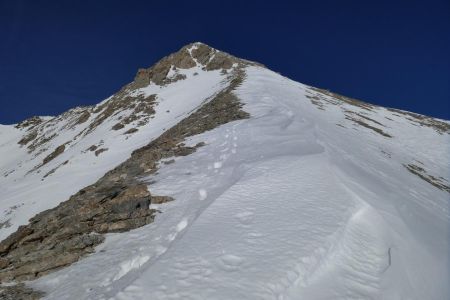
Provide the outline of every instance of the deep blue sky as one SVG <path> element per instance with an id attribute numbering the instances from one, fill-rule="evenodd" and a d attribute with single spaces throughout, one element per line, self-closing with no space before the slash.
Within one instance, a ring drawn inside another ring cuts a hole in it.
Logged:
<path id="1" fill-rule="evenodd" d="M 257 61 L 282 74 L 298 81 L 377 104 L 404 109 L 450 120 L 450 0 L 406 1 L 273 1 L 109 1 L 38 1 L 0 0 L 0 123 L 5 124 L 17 122 L 33 115 L 52 115 L 60 113 L 74 106 L 97 103 L 131 81 L 139 67 L 147 67 L 166 55 L 193 41 L 200 41 L 240 57 Z"/>

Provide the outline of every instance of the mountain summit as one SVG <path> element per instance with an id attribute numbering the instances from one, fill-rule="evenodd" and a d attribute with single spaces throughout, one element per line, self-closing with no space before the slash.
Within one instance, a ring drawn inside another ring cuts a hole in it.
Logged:
<path id="1" fill-rule="evenodd" d="M 0 184 L 2 188 L 0 223 L 0 299 L 251 299 L 443 299 L 449 297 L 449 168 L 450 122 L 395 109 L 381 107 L 292 81 L 257 63 L 238 58 L 201 43 L 193 43 L 162 59 L 151 67 L 139 69 L 133 81 L 97 105 L 74 108 L 56 117 L 33 117 L 15 125 L 0 125 Z"/>

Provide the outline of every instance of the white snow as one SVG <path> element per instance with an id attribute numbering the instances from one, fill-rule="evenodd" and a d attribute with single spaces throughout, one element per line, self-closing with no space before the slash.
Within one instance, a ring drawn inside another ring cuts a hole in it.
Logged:
<path id="1" fill-rule="evenodd" d="M 206 199 L 207 197 L 207 191 L 204 189 L 199 189 L 199 196 L 201 201 L 202 199 L 202 201 Z"/>
<path id="2" fill-rule="evenodd" d="M 326 105 L 325 111 L 319 109 L 306 97 L 309 88 L 261 67 L 248 67 L 246 79 L 236 92 L 252 118 L 229 123 L 192 138 L 187 143 L 194 145 L 201 141 L 207 143 L 193 154 L 177 158 L 175 163 L 161 166 L 157 174 L 149 178 L 149 190 L 155 194 L 172 196 L 176 200 L 157 207 L 163 212 L 157 215 L 154 223 L 126 233 L 107 235 L 106 242 L 98 247 L 97 252 L 69 267 L 45 276 L 29 284 L 48 293 L 45 299 L 334 299 L 449 299 L 449 195 L 407 171 L 403 165 L 420 160 L 432 174 L 449 180 L 449 134 L 440 135 L 431 128 L 414 126 L 403 117 L 381 108 L 366 112 L 361 108 L 347 104 L 340 106 Z M 344 109 L 366 114 L 371 118 L 386 125 L 385 129 L 393 138 L 384 137 L 345 118 Z M 164 93 L 161 111 L 172 110 L 187 87 L 175 86 Z M 7 140 L 14 140 L 16 132 L 9 127 L 0 127 Z M 215 75 L 212 86 L 218 86 L 219 75 Z M 158 122 L 170 126 L 168 117 Z M 193 109 L 199 102 L 186 105 Z M 191 96 L 183 96 L 185 101 L 191 101 Z M 186 106 L 177 115 L 188 110 Z"/>
<path id="3" fill-rule="evenodd" d="M 84 187 L 93 183 L 107 172 L 129 157 L 132 151 L 145 145 L 194 111 L 212 96 L 224 87 L 225 76 L 218 71 L 207 72 L 198 67 L 179 71 L 185 74 L 188 78 L 163 87 L 152 84 L 142 89 L 135 91 L 134 94 L 157 95 L 157 103 L 154 116 L 149 122 L 132 135 L 122 135 L 126 130 L 135 126 L 131 124 L 119 131 L 110 130 L 112 126 L 117 123 L 119 118 L 125 116 L 127 112 L 109 118 L 91 133 L 78 140 L 74 140 L 75 136 L 89 125 L 97 114 L 92 114 L 88 122 L 78 125 L 72 130 L 67 129 L 64 120 L 56 123 L 55 128 L 49 128 L 59 135 L 32 154 L 28 154 L 26 147 L 20 147 L 17 143 L 25 132 L 10 126 L 0 125 L 0 185 L 2 189 L 0 200 L 2 207 L 0 214 L 0 223 L 8 221 L 11 226 L 0 228 L 0 240 L 4 239 L 21 225 L 26 224 L 31 217 L 44 210 L 54 207 Z M 63 153 L 38 170 L 28 173 L 58 146 L 74 139 Z M 85 151 L 92 145 L 100 145 L 109 150 L 102 153 L 97 157 L 90 151 Z M 68 159 L 68 165 L 63 165 L 53 174 L 43 179 L 44 174 L 61 164 Z M 46 150 L 35 156 L 40 149 Z M 199 75 L 193 76 L 194 71 Z"/>
<path id="4" fill-rule="evenodd" d="M 186 218 L 185 218 L 177 224 L 176 229 L 179 232 L 183 231 L 187 226 L 188 224 L 188 222 Z"/>

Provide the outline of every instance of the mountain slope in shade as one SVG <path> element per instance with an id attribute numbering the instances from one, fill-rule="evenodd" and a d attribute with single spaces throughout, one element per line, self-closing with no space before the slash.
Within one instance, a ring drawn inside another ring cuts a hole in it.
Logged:
<path id="1" fill-rule="evenodd" d="M 105 241 L 95 247 L 95 252 L 73 264 L 28 283 L 32 288 L 46 292 L 46 299 L 443 299 L 449 298 L 449 177 L 450 123 L 416 114 L 372 105 L 292 81 L 261 66 L 230 56 L 199 43 L 187 46 L 149 69 L 140 70 L 132 83 L 110 98 L 93 107 L 75 109 L 55 118 L 35 118 L 14 126 L 0 126 L 0 163 L 2 194 L 1 239 L 5 239 L 37 213 L 53 208 L 127 159 L 133 151 L 159 139 L 180 123 L 193 132 L 183 136 L 183 147 L 196 148 L 185 155 L 160 156 L 157 171 L 139 174 L 138 180 L 146 185 L 151 194 L 171 197 L 175 201 L 159 204 L 154 199 L 149 208 L 159 212 L 152 223 L 127 232 L 107 233 Z M 239 101 L 247 115 L 228 119 L 195 131 L 199 119 L 220 116 L 218 106 L 211 106 L 236 77 L 231 76 L 238 71 L 242 73 L 230 93 Z M 14 246 L 18 251 L 27 244 L 20 238 Z"/>

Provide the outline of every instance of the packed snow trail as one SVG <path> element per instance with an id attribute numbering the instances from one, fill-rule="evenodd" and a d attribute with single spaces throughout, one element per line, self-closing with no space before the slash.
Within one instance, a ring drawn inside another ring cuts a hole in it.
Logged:
<path id="1" fill-rule="evenodd" d="M 263 68 L 249 66 L 246 79 L 236 92 L 252 118 L 230 123 L 189 139 L 191 145 L 203 141 L 207 144 L 189 156 L 175 158 L 175 163 L 161 166 L 157 174 L 147 179 L 151 193 L 173 196 L 176 201 L 156 206 L 162 211 L 153 224 L 125 233 L 109 235 L 96 253 L 67 268 L 37 280 L 32 286 L 48 292 L 46 299 L 350 299 L 445 299 L 449 297 L 448 283 L 449 215 L 447 194 L 407 171 L 402 164 L 418 159 L 444 177 L 449 164 L 445 149 L 450 141 L 447 135 L 442 136 L 428 128 L 415 127 L 383 108 L 369 113 L 372 120 L 386 123 L 386 115 L 391 120 L 387 128 L 394 138 L 387 138 L 364 127 L 357 127 L 343 117 L 343 107 L 329 105 L 323 112 L 307 98 L 309 88 Z M 361 108 L 348 105 L 344 108 L 360 113 Z M 423 135 L 428 145 L 416 140 Z"/>

